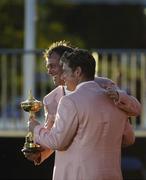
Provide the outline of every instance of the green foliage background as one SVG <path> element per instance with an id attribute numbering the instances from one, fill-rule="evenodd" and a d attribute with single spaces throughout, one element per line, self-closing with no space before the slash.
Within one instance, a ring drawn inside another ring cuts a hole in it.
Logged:
<path id="1" fill-rule="evenodd" d="M 66 14 L 61 11 L 61 15 L 58 9 L 62 10 L 62 7 L 65 8 L 69 5 L 66 4 L 65 6 L 60 4 L 61 5 L 55 6 L 56 2 L 49 3 L 46 1 L 42 2 L 36 1 L 36 48 L 46 48 L 54 41 L 56 41 L 64 39 L 68 40 L 80 47 L 84 47 L 84 42 L 79 35 L 73 34 L 69 32 L 68 31 L 67 27 L 62 20 L 66 15 Z M 1 0 L 0 3 L 0 27 L 1 31 L 0 42 L 0 48 L 23 48 L 24 44 L 24 0 Z"/>
<path id="2" fill-rule="evenodd" d="M 104 4 L 84 4 L 86 3 L 80 4 L 68 3 L 63 0 L 36 0 L 36 48 L 47 48 L 52 42 L 65 39 L 66 40 L 71 41 L 73 45 L 83 48 L 89 48 L 87 49 L 96 48 L 146 48 L 146 17 L 144 13 L 144 7 L 140 5 L 114 5 L 112 6 Z M 1 33 L 0 40 L 0 48 L 23 48 L 24 44 L 24 0 L 0 0 L 0 29 Z"/>
<path id="3" fill-rule="evenodd" d="M 1 0 L 0 3 L 0 29 L 1 33 L 0 38 L 0 48 L 23 48 L 23 39 L 24 31 L 23 33 L 24 23 L 24 1 L 18 0 Z"/>

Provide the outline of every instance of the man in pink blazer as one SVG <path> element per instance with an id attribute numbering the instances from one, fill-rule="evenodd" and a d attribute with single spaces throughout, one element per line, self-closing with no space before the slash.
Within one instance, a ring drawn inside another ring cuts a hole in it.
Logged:
<path id="1" fill-rule="evenodd" d="M 65 51 L 69 52 L 73 51 L 71 46 L 68 42 L 64 41 L 60 41 L 52 44 L 49 49 L 45 50 L 44 57 L 46 62 L 46 66 L 48 70 L 48 74 L 52 76 L 53 77 L 54 85 L 59 86 L 52 91 L 52 92 L 45 96 L 43 101 L 44 105 L 45 113 L 45 119 L 44 126 L 50 129 L 52 126 L 54 122 L 55 116 L 57 109 L 58 103 L 62 96 L 69 93 L 69 92 L 66 88 L 66 86 L 63 86 L 64 82 L 61 78 L 62 70 L 62 66 L 60 66 L 59 61 L 60 63 L 60 58 Z M 140 104 L 137 100 L 137 99 L 132 96 L 126 95 L 128 94 L 124 91 L 120 90 L 113 81 L 107 78 L 100 77 L 96 77 L 95 80 L 102 88 L 107 89 L 107 93 L 110 98 L 114 99 L 114 102 L 117 107 L 124 110 L 127 114 L 129 116 L 136 116 L 140 114 Z M 39 164 L 41 163 L 51 155 L 53 151 L 49 150 L 51 149 L 47 149 L 42 152 L 34 154 L 31 154 L 27 155 L 27 159 L 34 161 L 35 164 Z M 118 94 L 118 99 L 117 97 Z"/>
<path id="2" fill-rule="evenodd" d="M 56 180 L 108 180 L 121 180 L 122 178 L 120 163 L 121 153 L 121 148 L 122 144 L 127 145 L 134 143 L 135 137 L 132 129 L 128 121 L 128 117 L 127 113 L 119 109 L 107 95 L 105 90 L 94 81 L 95 65 L 95 61 L 92 55 L 88 51 L 79 49 L 69 53 L 65 53 L 62 59 L 63 65 L 63 78 L 67 87 L 70 89 L 75 91 L 65 96 L 63 96 L 59 102 L 55 119 L 53 126 L 50 130 L 39 124 L 36 120 L 30 121 L 29 128 L 34 134 L 34 139 L 36 143 L 40 144 L 43 148 L 56 150 L 56 152 L 53 179 Z"/>

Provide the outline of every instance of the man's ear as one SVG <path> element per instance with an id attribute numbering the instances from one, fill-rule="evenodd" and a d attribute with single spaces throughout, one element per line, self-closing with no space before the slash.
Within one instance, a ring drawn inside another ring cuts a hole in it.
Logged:
<path id="1" fill-rule="evenodd" d="M 81 76 L 82 72 L 82 70 L 80 66 L 78 66 L 75 71 L 75 73 L 78 77 Z"/>

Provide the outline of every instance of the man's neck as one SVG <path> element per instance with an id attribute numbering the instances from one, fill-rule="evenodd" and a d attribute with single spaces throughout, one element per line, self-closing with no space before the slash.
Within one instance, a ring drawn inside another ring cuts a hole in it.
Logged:
<path id="1" fill-rule="evenodd" d="M 83 77 L 78 81 L 78 84 L 89 81 L 93 81 L 94 79 Z"/>

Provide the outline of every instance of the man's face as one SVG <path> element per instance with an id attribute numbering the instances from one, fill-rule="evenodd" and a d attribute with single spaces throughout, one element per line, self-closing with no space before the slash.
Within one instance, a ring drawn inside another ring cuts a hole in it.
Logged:
<path id="1" fill-rule="evenodd" d="M 62 71 L 62 67 L 59 63 L 60 61 L 60 56 L 56 53 L 54 51 L 46 61 L 46 65 L 47 71 L 50 76 L 52 76 L 54 84 L 57 86 L 60 85 L 64 85 L 64 81 L 61 79 Z"/>
<path id="2" fill-rule="evenodd" d="M 64 63 L 63 66 L 63 70 L 62 79 L 64 80 L 65 84 L 66 85 L 68 90 L 73 91 L 74 91 L 78 83 L 78 76 L 75 69 L 74 73 L 72 70 L 68 65 L 69 64 Z"/>

